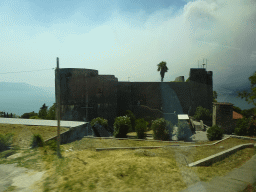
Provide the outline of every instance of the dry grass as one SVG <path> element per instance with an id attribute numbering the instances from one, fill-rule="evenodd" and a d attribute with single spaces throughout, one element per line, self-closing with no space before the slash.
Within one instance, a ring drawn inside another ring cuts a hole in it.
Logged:
<path id="1" fill-rule="evenodd" d="M 46 161 L 51 164 L 47 175 L 45 175 L 46 181 L 47 182 L 41 185 L 45 191 L 178 191 L 187 187 L 185 183 L 184 183 L 178 167 L 177 167 L 173 152 L 162 156 L 159 150 L 153 149 L 149 151 L 145 150 L 136 150 L 132 151 L 128 150 L 116 151 L 106 151 L 98 152 L 87 150 L 76 152 L 63 153 L 64 159 L 58 159 L 56 157 L 54 161 Z"/>
<path id="2" fill-rule="evenodd" d="M 14 135 L 13 140 L 13 144 L 23 148 L 24 147 L 25 148 L 29 147 L 30 143 L 32 139 L 33 134 L 41 134 L 44 140 L 56 136 L 57 132 L 57 127 L 45 126 L 33 126 L 14 124 L 0 124 L 0 134 L 2 134 L 4 135 L 8 133 L 13 133 Z M 61 128 L 61 133 L 66 131 L 70 129 L 62 127 Z"/>
<path id="3" fill-rule="evenodd" d="M 95 150 L 96 148 L 100 148 L 119 147 L 131 147 L 150 146 L 162 146 L 177 145 L 181 145 L 183 146 L 188 145 L 192 145 L 188 143 L 178 142 L 169 142 L 171 143 L 156 141 L 143 141 L 127 140 L 107 139 L 101 139 L 87 138 L 83 138 L 83 139 L 75 141 L 71 143 L 62 146 L 65 148 L 65 151 L 71 147 L 75 150 L 81 150 L 88 149 Z"/>

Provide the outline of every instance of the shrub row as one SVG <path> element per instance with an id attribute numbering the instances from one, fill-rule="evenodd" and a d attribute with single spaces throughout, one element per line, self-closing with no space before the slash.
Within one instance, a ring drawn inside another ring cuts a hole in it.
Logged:
<path id="1" fill-rule="evenodd" d="M 242 119 L 238 119 L 236 125 L 236 127 L 234 131 L 235 134 L 241 136 L 256 136 L 256 127 L 255 123 L 256 124 L 255 120 L 250 123 L 250 119 L 248 118 L 243 117 Z"/>

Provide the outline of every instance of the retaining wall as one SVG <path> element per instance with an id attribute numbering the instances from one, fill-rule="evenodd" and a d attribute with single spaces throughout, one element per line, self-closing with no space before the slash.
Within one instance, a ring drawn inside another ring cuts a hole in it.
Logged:
<path id="1" fill-rule="evenodd" d="M 60 144 L 64 144 L 69 143 L 76 140 L 81 139 L 89 134 L 90 134 L 90 124 L 88 123 L 87 123 L 74 127 L 70 127 L 70 129 L 69 130 L 65 132 L 60 134 Z M 57 136 L 55 136 L 49 139 L 45 140 L 46 143 L 51 140 L 57 140 Z"/>
<path id="2" fill-rule="evenodd" d="M 189 167 L 200 166 L 208 166 L 218 161 L 220 161 L 224 159 L 228 156 L 238 151 L 239 150 L 246 148 L 250 148 L 254 147 L 254 144 L 252 143 L 248 144 L 246 144 L 240 145 L 224 151 L 208 157 L 200 160 L 193 163 L 189 164 Z"/>

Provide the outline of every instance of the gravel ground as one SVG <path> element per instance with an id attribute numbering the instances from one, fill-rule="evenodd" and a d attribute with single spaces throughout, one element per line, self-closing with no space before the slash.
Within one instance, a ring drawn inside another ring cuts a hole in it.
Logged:
<path id="1" fill-rule="evenodd" d="M 15 191 L 22 192 L 28 192 L 39 191 L 32 187 L 36 182 L 40 180 L 45 172 L 38 172 L 23 167 L 19 167 L 15 166 L 18 164 L 14 163 L 16 164 L 1 164 L 0 167 L 0 192 L 4 192 L 9 186 L 14 186 L 16 187 Z"/>

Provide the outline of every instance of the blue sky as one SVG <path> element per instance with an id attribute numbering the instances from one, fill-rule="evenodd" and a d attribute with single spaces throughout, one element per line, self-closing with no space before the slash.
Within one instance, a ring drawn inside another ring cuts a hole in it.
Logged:
<path id="1" fill-rule="evenodd" d="M 164 81 L 172 81 L 178 76 L 184 76 L 187 80 L 189 73 L 189 68 L 198 68 L 198 59 L 202 65 L 203 58 L 207 58 L 207 70 L 213 71 L 213 77 L 214 85 L 226 84 L 234 86 L 249 83 L 248 79 L 256 70 L 256 0 L 216 0 L 184 1 L 180 0 L 172 1 L 168 0 L 118 1 L 87 1 L 75 0 L 71 1 L 29 0 L 0 0 L 0 57 L 1 73 L 46 69 L 50 70 L 26 73 L 0 74 L 0 82 L 23 82 L 38 86 L 54 87 L 54 70 L 50 69 L 56 67 L 56 58 L 60 57 L 60 68 L 86 68 L 99 70 L 99 74 L 115 75 L 119 81 L 127 81 L 129 76 L 131 81 L 140 81 L 160 82 L 160 76 L 156 65 L 162 61 L 166 61 L 169 70 L 165 75 Z"/>

